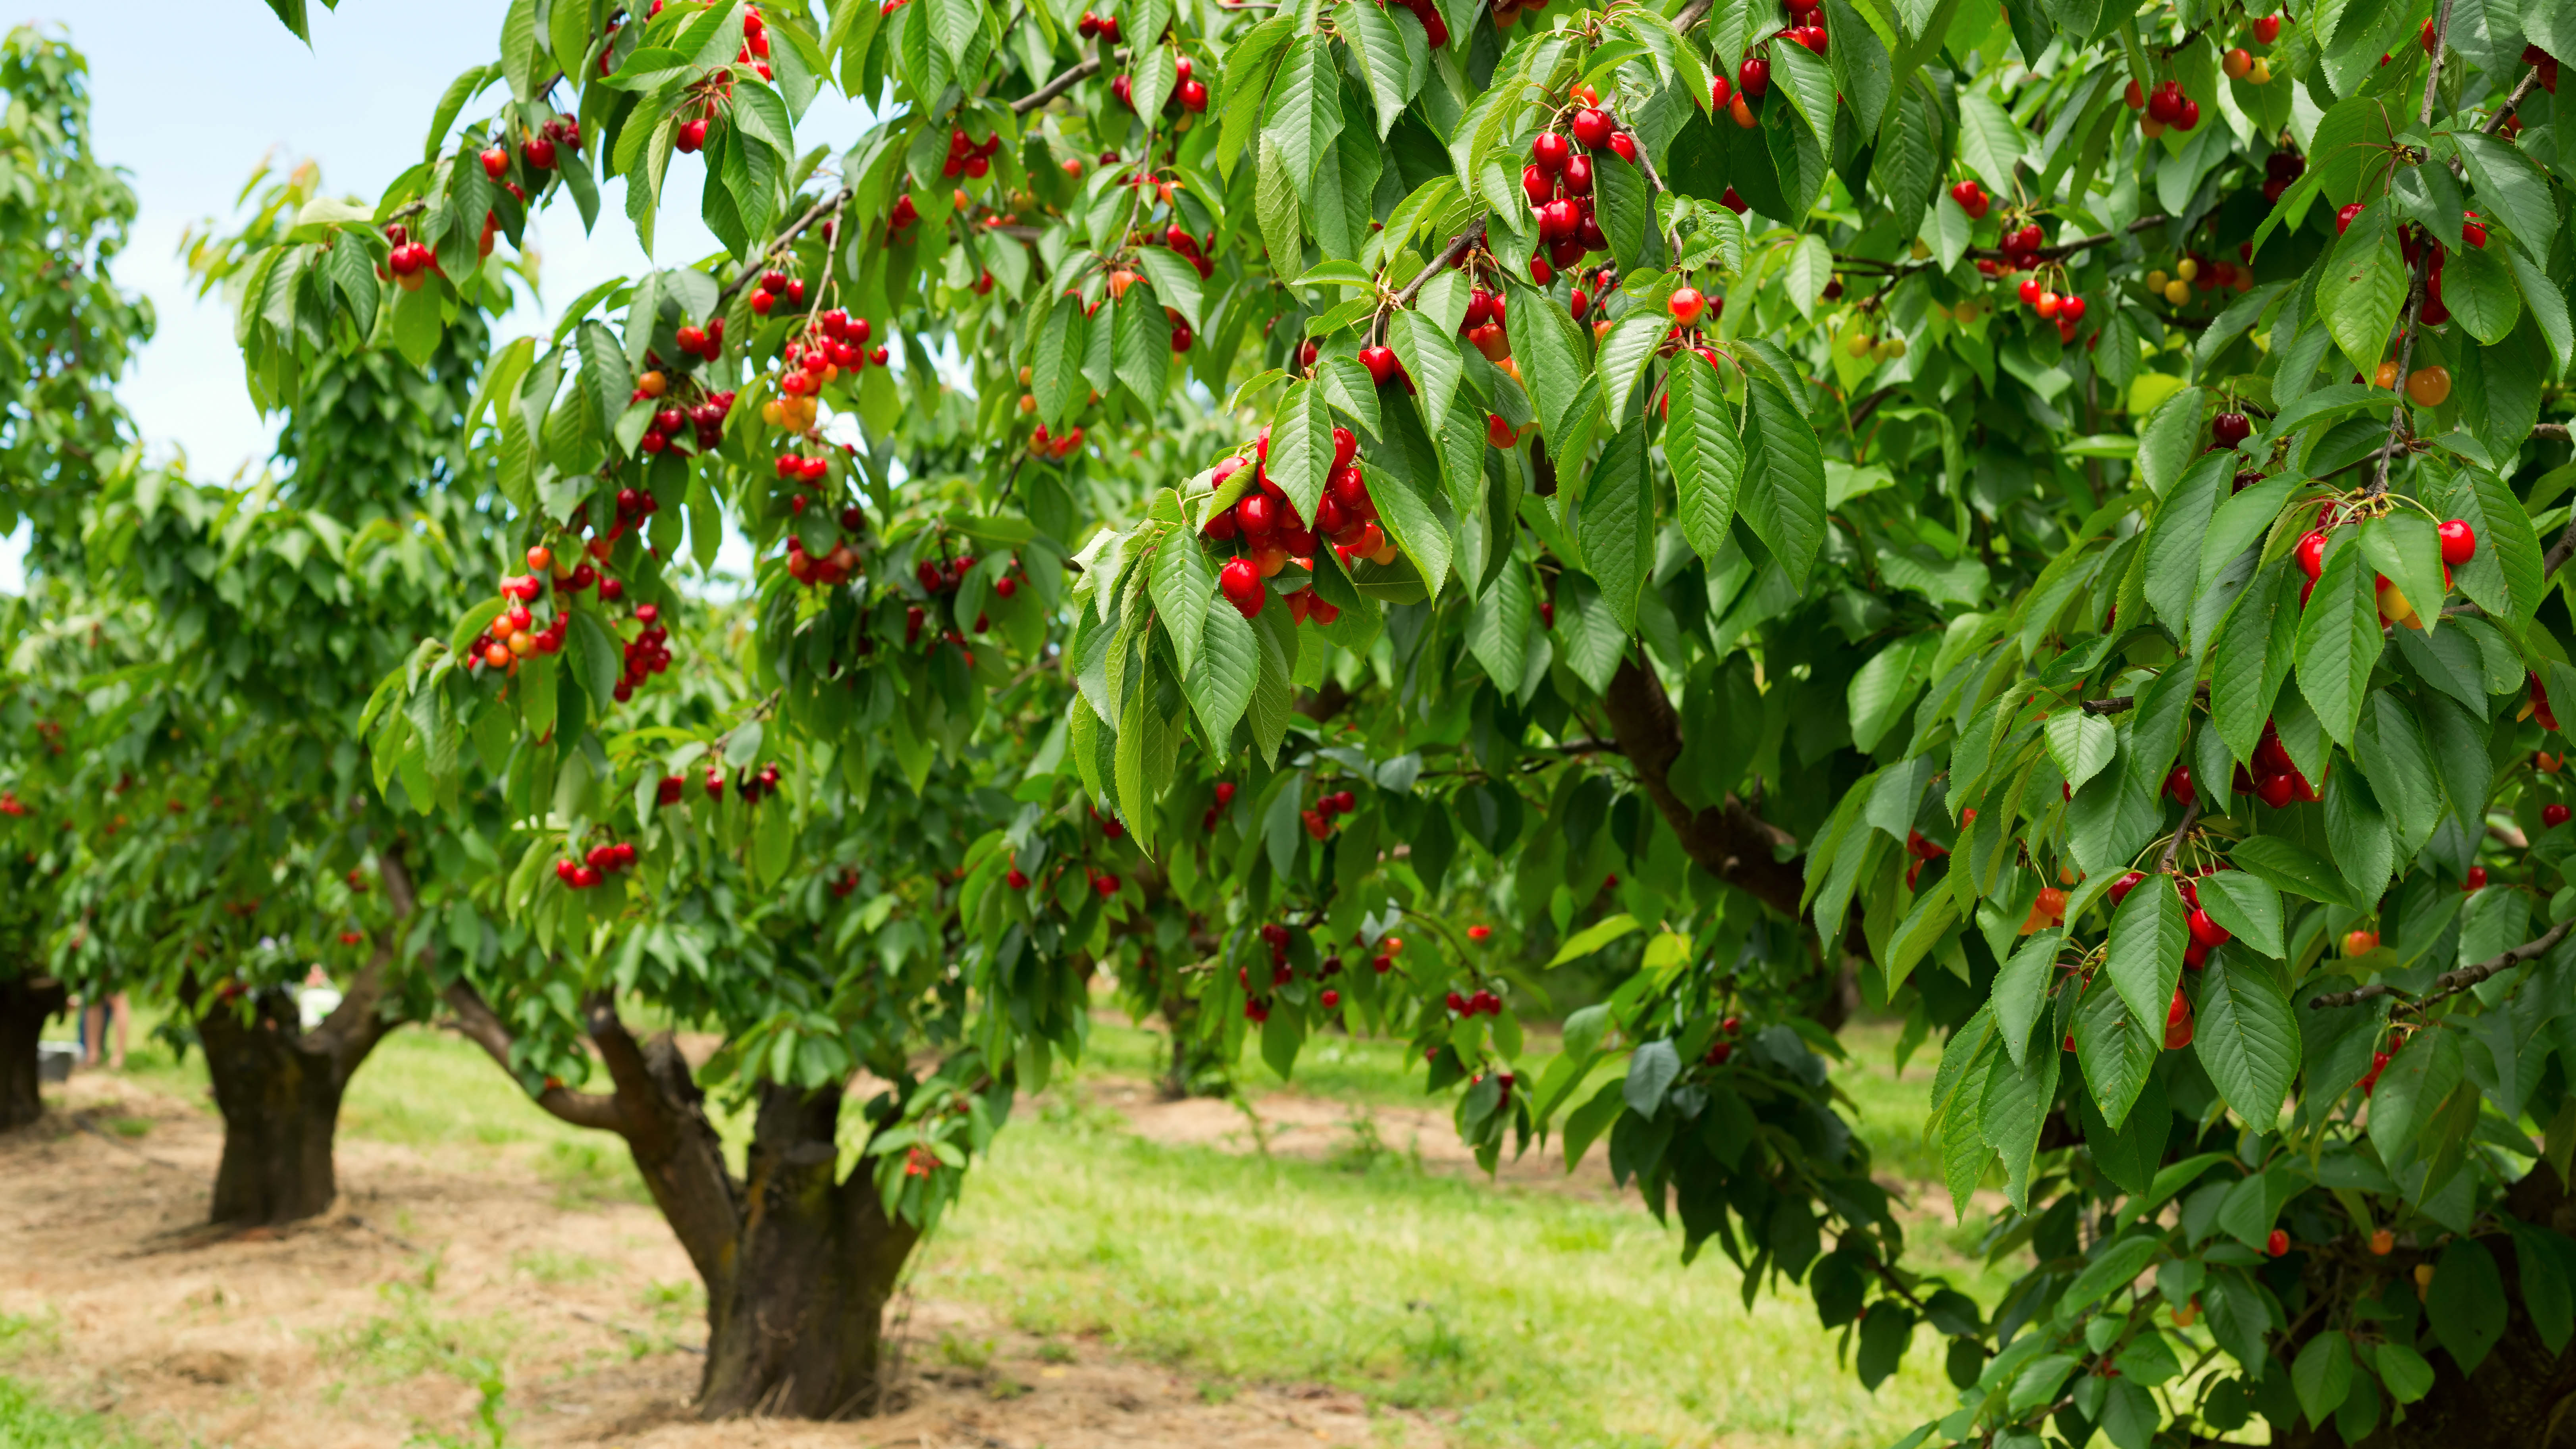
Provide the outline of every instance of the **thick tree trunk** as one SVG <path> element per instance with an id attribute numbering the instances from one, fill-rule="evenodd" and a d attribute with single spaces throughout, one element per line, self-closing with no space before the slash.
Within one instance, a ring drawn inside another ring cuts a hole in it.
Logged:
<path id="1" fill-rule="evenodd" d="M 32 1124 L 41 1116 L 39 1045 L 44 1022 L 65 1009 L 68 994 L 61 984 L 48 976 L 17 976 L 0 981 L 0 1132 Z"/>
<path id="2" fill-rule="evenodd" d="M 864 1169 L 837 1181 L 839 1092 L 806 1093 L 763 1086 L 743 1182 L 731 1176 L 688 1064 L 667 1032 L 640 1042 L 628 1032 L 605 997 L 587 1003 L 591 1036 L 616 1087 L 612 1096 L 548 1086 L 537 1101 L 561 1120 L 618 1133 L 705 1286 L 710 1340 L 697 1408 L 708 1419 L 751 1415 L 833 1420 L 870 1414 L 884 1406 L 883 1311 L 919 1233 L 884 1216 L 872 1179 Z M 507 1069 L 513 1042 L 495 1013 L 470 986 L 459 982 L 445 992 L 460 1029 Z"/>
<path id="3" fill-rule="evenodd" d="M 380 935 L 370 961 L 350 983 L 337 1009 L 311 1032 L 301 1030 L 298 1006 L 290 991 L 256 993 L 246 1015 L 239 1004 L 210 993 L 197 1026 L 226 1132 L 209 1216 L 213 1223 L 248 1226 L 284 1223 L 322 1215 L 337 1197 L 333 1149 L 339 1108 L 349 1080 L 378 1043 L 400 1022 L 389 1012 L 396 940 L 414 905 L 413 886 L 398 851 L 388 849 L 377 859 L 395 919 Z"/>
<path id="4" fill-rule="evenodd" d="M 199 1031 L 225 1132 L 210 1216 L 212 1222 L 247 1225 L 283 1223 L 324 1214 L 337 1196 L 332 1149 L 344 1078 L 332 1056 L 309 1045 L 297 1024 L 293 1000 L 282 993 L 263 993 L 246 1023 L 233 1004 L 217 1002 L 200 1018 Z"/>
<path id="5" fill-rule="evenodd" d="M 710 1419 L 756 1413 L 782 1417 L 837 1419 L 875 1413 L 883 1400 L 881 1345 L 883 1313 L 918 1231 L 884 1216 L 876 1188 L 865 1170 L 837 1182 L 836 1123 L 841 1096 L 765 1086 L 747 1164 L 746 1212 L 728 1283 L 709 1286 L 709 1354 L 698 1407 Z"/>

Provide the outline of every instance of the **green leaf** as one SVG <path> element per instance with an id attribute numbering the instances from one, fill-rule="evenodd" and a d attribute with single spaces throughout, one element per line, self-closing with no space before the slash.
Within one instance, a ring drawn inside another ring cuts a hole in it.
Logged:
<path id="1" fill-rule="evenodd" d="M 1175 308 L 1194 333 L 1202 329 L 1202 283 L 1195 269 L 1176 252 L 1161 246 L 1137 247 L 1132 254 L 1150 282 L 1156 303 Z"/>
<path id="2" fill-rule="evenodd" d="M 2204 436 L 2202 421 L 2207 395 L 2203 389 L 2189 386 L 2171 395 L 2151 412 L 2140 426 L 2137 464 L 2141 481 L 2159 498 L 2167 494 L 2193 458 L 2201 453 Z"/>
<path id="3" fill-rule="evenodd" d="M 1822 544 L 1825 525 L 1825 487 L 1821 451 L 1811 424 L 1780 388 L 1767 377 L 1748 372 L 1746 382 L 1749 405 L 1744 441 L 1745 467 L 1737 501 L 1738 512 L 1779 561 L 1793 589 L 1803 590 Z"/>
<path id="4" fill-rule="evenodd" d="M 1362 471 L 1387 533 L 1421 575 L 1423 589 L 1435 595 L 1446 578 L 1453 550 L 1452 530 L 1442 514 L 1435 490 L 1438 478 L 1420 479 L 1411 468 L 1383 468 L 1364 462 Z"/>
<path id="5" fill-rule="evenodd" d="M 2108 939 L 2107 972 L 2132 1018 L 2162 1027 L 2181 974 L 2188 934 L 2183 903 L 2169 881 L 2153 876 L 2128 894 L 2112 918 Z"/>
<path id="6" fill-rule="evenodd" d="M 1535 600 L 1526 565 L 1516 558 L 1506 560 L 1475 606 L 1468 625 L 1466 644 L 1500 694 L 1516 698 L 1523 683 L 1529 632 L 1536 619 Z"/>
<path id="7" fill-rule="evenodd" d="M 2353 369 L 2367 377 L 2372 375 L 2386 349 L 2410 286 L 2409 272 L 2386 222 L 2394 207 L 2371 205 L 2358 214 L 2328 257 L 2317 290 L 2317 303 L 2330 332 Z"/>
<path id="8" fill-rule="evenodd" d="M 1344 126 L 1339 97 L 1340 79 L 1328 42 L 1318 35 L 1300 35 L 1283 59 L 1274 80 L 1262 121 L 1264 138 L 1277 148 L 1284 173 L 1294 184 L 1301 203 L 1315 205 L 1317 175 L 1335 156 L 1335 144 Z"/>
<path id="9" fill-rule="evenodd" d="M 1590 355 L 1581 330 L 1562 303 L 1537 290 L 1514 285 L 1504 320 L 1512 355 L 1518 362 L 1553 457 L 1568 457 L 1574 452 L 1564 445 L 1582 430 L 1582 412 L 1598 406 L 1599 390 L 1592 380 Z"/>
<path id="10" fill-rule="evenodd" d="M 2453 575 L 2461 593 L 2492 615 L 2505 620 L 2528 620 L 2546 595 L 2543 549 L 2529 515 L 2514 494 L 2484 470 L 2463 468 L 2445 475 L 2442 469 L 2428 469 L 2424 499 L 2436 512 L 2468 522 L 2477 539 L 2476 551 Z"/>
<path id="11" fill-rule="evenodd" d="M 2276 887 L 2246 871 L 2218 871 L 2199 880 L 2197 890 L 2202 909 L 2241 943 L 2259 955 L 2276 960 L 2286 958 L 2283 911 Z"/>
<path id="12" fill-rule="evenodd" d="M 2254 1131 L 2272 1131 L 2300 1058 L 2300 1034 L 2287 993 L 2271 963 L 2232 959 L 2225 949 L 2213 954 L 2204 973 L 2193 1045 L 2221 1096 Z"/>
<path id="13" fill-rule="evenodd" d="M 2072 1029 L 2080 1066 L 2106 1124 L 2116 1130 L 2127 1120 L 2150 1076 L 2162 1047 L 2163 1016 L 2142 1022 L 2129 1011 L 2116 989 L 2097 982 L 2078 1002 Z"/>
<path id="14" fill-rule="evenodd" d="M 1396 312 L 1389 322 L 1387 344 L 1394 350 L 1416 387 L 1423 417 L 1433 419 L 1446 417 L 1464 375 L 1464 362 L 1452 336 L 1433 318 L 1413 309 Z M 1361 0 L 1361 8 L 1374 10 L 1379 7 Z"/>
<path id="15" fill-rule="evenodd" d="M 2429 1122 L 2440 1103 L 2458 1085 L 2465 1071 L 2456 1034 L 2436 1027 L 2411 1034 L 2386 1067 L 2372 1099 L 2367 1133 L 2383 1160 L 2401 1160 L 2410 1153 L 2417 1133 Z"/>
<path id="16" fill-rule="evenodd" d="M 2520 315 L 2520 295 L 2509 265 L 2480 248 L 2461 251 L 2449 260 L 2442 277 L 2442 300 L 2469 333 L 2488 346 L 2500 343 L 2512 331 Z"/>
<path id="17" fill-rule="evenodd" d="M 1596 214 L 1613 258 L 1625 269 L 1643 265 L 1653 212 L 1653 201 L 1638 170 L 1613 152 L 1603 151 L 1593 156 Z"/>
<path id="18" fill-rule="evenodd" d="M 1334 453 L 1331 412 L 1319 387 L 1302 380 L 1289 386 L 1273 419 L 1266 468 L 1268 477 L 1285 493 L 1301 519 L 1312 520 L 1328 479 Z"/>
<path id="19" fill-rule="evenodd" d="M 1252 624 L 1230 605 L 1206 608 L 1204 602 L 1200 641 L 1186 669 L 1182 684 L 1209 740 L 1220 750 L 1226 749 L 1236 723 L 1243 717 L 1263 672 L 1262 647 Z"/>
<path id="20" fill-rule="evenodd" d="M 1635 420 L 1610 439 L 1583 485 L 1576 510 L 1576 540 L 1584 568 L 1601 587 L 1603 598 L 1617 618 L 1624 635 L 1635 633 L 1640 591 L 1653 560 L 1654 508 L 1644 424 Z"/>
<path id="21" fill-rule="evenodd" d="M 2435 1380 L 2435 1371 L 2419 1352 L 2408 1345 L 2385 1341 L 2376 1345 L 2373 1350 L 2381 1383 L 2398 1404 L 2409 1404 L 2421 1400 L 2430 1390 Z"/>
<path id="22" fill-rule="evenodd" d="M 1087 402 L 1090 388 L 1081 368 L 1087 348 L 1087 322 L 1080 300 L 1070 295 L 1056 297 L 1052 310 L 1040 330 L 1031 361 L 1033 390 L 1040 418 L 1052 427 L 1064 424 Z"/>
<path id="23" fill-rule="evenodd" d="M 2054 713 L 2044 726 L 2048 750 L 2070 786 L 2078 790 L 2115 759 L 2118 743 L 2116 727 L 2109 718 L 2095 716 L 2075 708 Z"/>
<path id="24" fill-rule="evenodd" d="M 1662 440 L 1675 478 L 1679 521 L 1685 537 L 1704 560 L 1714 562 L 1727 546 L 1745 459 L 1734 427 L 1734 416 L 1714 369 L 1697 353 L 1686 351 L 1677 354 L 1668 375 L 1669 416 Z"/>
<path id="25" fill-rule="evenodd" d="M 2200 566 L 2203 546 L 2218 499 L 2232 470 L 2228 455 L 2213 451 L 2189 468 L 2178 484 L 2167 490 L 2149 528 L 2145 548 L 2145 596 L 2157 615 L 2179 638 L 2191 637 L 2192 606 L 2202 587 Z"/>
<path id="26" fill-rule="evenodd" d="M 1640 924 L 1633 916 L 1623 913 L 1605 918 L 1566 939 L 1544 969 L 1553 969 L 1596 952 L 1605 946 L 1640 929 Z"/>
<path id="27" fill-rule="evenodd" d="M 2445 595 L 2439 540 L 2432 521 L 2413 511 L 2401 511 L 2365 521 L 2358 530 L 2364 559 L 2374 571 L 2388 577 L 2416 610 L 2416 617 L 2427 631 L 2438 626 L 2440 601 Z"/>
<path id="28" fill-rule="evenodd" d="M 2463 1374 L 2471 1374 L 2502 1338 L 2507 1324 L 2508 1306 L 2502 1279 L 2491 1252 L 2475 1237 L 2454 1237 L 2435 1264 L 2433 1280 L 2425 1292 L 2425 1312 L 2436 1339 L 2451 1356 Z"/>
<path id="29" fill-rule="evenodd" d="M 1978 1118 L 1978 1131 L 2005 1162 L 2007 1197 L 2019 1211 L 2029 1211 L 2030 1184 L 2040 1130 L 2056 1096 L 2062 1052 L 2045 1050 L 2031 1054 L 2027 1063 L 2016 1066 L 2008 1061 L 1997 1061 L 1989 1070 Z"/>
<path id="30" fill-rule="evenodd" d="M 2352 1352 L 2344 1332 L 2329 1329 L 2316 1335 L 2301 1349 L 2291 1368 L 2291 1380 L 2298 1403 L 2311 1424 L 2322 1427 L 2328 1415 L 2342 1404 L 2350 1390 L 2353 1378 Z"/>
<path id="31" fill-rule="evenodd" d="M 1411 62 L 1389 11 L 1372 0 L 1343 0 L 1333 10 L 1335 25 L 1359 62 L 1358 71 L 1365 82 L 1377 114 L 1376 136 L 1382 140 L 1402 115 L 1413 94 Z"/>
<path id="32" fill-rule="evenodd" d="M 2053 980 L 2056 955 L 2065 942 L 2062 930 L 2049 930 L 2034 934 L 2006 960 L 1998 973 L 1992 991 L 1993 1010 L 2006 1050 L 2017 1067 L 2025 1061 L 2033 1028 Z"/>
<path id="33" fill-rule="evenodd" d="M 2349 892 L 2339 873 L 2305 848 L 2277 836 L 2258 836 L 2241 841 L 2230 850 L 2231 863 L 2280 889 L 2314 900 L 2337 905 L 2349 904 Z"/>
<path id="34" fill-rule="evenodd" d="M 2548 178 L 2533 161 L 2514 145 L 2463 127 L 2452 134 L 2476 192 L 2474 199 L 2510 230 L 2519 249 L 2531 256 L 2546 256 L 2556 229 L 2558 208 Z M 2468 257 L 2468 252 L 2451 259 L 2453 268 Z"/>
<path id="35" fill-rule="evenodd" d="M 1160 402 L 1168 385 L 1172 358 L 1170 325 L 1160 302 L 1147 288 L 1131 288 L 1125 297 L 1114 302 L 1113 363 L 1118 380 L 1149 407 Z"/>
<path id="36" fill-rule="evenodd" d="M 2384 646 L 2371 571 L 2353 530 L 2339 529 L 2330 534 L 2324 565 L 2300 620 L 2297 644 L 2297 673 L 2299 689 L 2332 739 L 2348 746 L 2367 695 L 2368 681 Z"/>
<path id="37" fill-rule="evenodd" d="M 2243 592 L 2220 627 L 2210 655 L 2212 722 L 2236 759 L 2250 762 L 2283 680 L 2288 678 L 2296 649 L 2301 577 L 2285 559 L 2266 566 Z"/>
<path id="38" fill-rule="evenodd" d="M 1178 529 L 1165 534 L 1155 549 L 1148 576 L 1149 589 L 1165 629 L 1172 642 L 1180 672 L 1191 674 L 1215 589 L 1215 569 L 1195 538 Z"/>
<path id="39" fill-rule="evenodd" d="M 2137 1278 L 2156 1257 L 2161 1239 L 2149 1234 L 2136 1232 L 2095 1248 L 2096 1255 L 2055 1300 L 2061 1308 L 2089 1307 L 2105 1295 L 2120 1290 Z"/>
<path id="40" fill-rule="evenodd" d="M 1775 44 L 1767 48 L 1771 58 L 1773 87 L 1787 98 L 1814 137 L 1831 137 L 1835 130 L 1836 87 L 1826 60 L 1800 46 Z"/>
<path id="41" fill-rule="evenodd" d="M 1969 89 L 1959 96 L 1959 157 L 1995 195 L 2008 197 L 2018 193 L 2013 170 L 2029 147 L 2028 139 L 2006 110 L 1981 89 Z"/>

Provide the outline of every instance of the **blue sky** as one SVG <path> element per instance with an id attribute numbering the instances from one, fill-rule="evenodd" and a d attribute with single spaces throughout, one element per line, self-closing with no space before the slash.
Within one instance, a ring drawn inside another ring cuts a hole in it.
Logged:
<path id="1" fill-rule="evenodd" d="M 200 218 L 228 215 L 246 177 L 263 156 L 319 161 L 327 190 L 369 198 L 421 156 L 431 110 L 454 76 L 497 55 L 503 0 L 422 5 L 413 0 L 344 0 L 336 13 L 313 3 L 310 49 L 279 25 L 261 0 L 118 0 L 37 0 L 30 18 L 68 36 L 91 60 L 96 153 L 129 172 L 142 204 L 131 247 L 114 267 L 119 284 L 152 297 L 159 329 L 122 391 L 156 460 L 183 454 L 193 475 L 218 479 L 265 462 L 274 445 L 275 423 L 258 415 L 248 398 L 223 299 L 197 300 L 177 251 L 183 231 Z M 549 209 L 530 240 L 542 257 L 540 308 L 558 307 L 601 279 L 640 270 L 647 262 L 623 216 L 622 184 L 604 195 L 598 232 L 586 238 L 569 204 Z M 845 146 L 869 123 L 865 110 L 827 91 L 806 116 L 799 139 Z M 702 257 L 718 246 L 686 206 L 665 211 L 658 252 L 665 263 Z M 543 329 L 541 317 L 524 307 L 497 328 L 500 339 Z M 0 588 L 17 589 L 19 545 L 0 548 Z M 695 197 L 694 159 L 676 158 L 673 194 Z"/>

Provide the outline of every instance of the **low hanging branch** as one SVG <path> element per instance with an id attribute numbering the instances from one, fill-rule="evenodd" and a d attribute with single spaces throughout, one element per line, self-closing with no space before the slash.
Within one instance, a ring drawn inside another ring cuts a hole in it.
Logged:
<path id="1" fill-rule="evenodd" d="M 2446 972 L 2436 978 L 2431 992 L 2411 1004 L 2420 1011 L 2480 984 L 2508 970 L 2547 954 L 2576 928 L 2576 920 L 2561 923 L 2539 938 L 2508 949 L 2488 960 Z M 2350 991 L 2321 995 L 2310 1002 L 2312 1009 L 2349 1006 L 2380 996 L 2403 994 L 2385 982 L 2373 983 Z"/>

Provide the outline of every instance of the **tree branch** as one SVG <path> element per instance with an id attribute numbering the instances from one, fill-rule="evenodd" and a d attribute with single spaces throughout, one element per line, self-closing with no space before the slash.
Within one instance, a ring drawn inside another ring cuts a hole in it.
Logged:
<path id="1" fill-rule="evenodd" d="M 1378 341 L 1384 318 L 1392 312 L 1409 306 L 1432 278 L 1451 268 L 1485 237 L 1486 219 L 1482 215 L 1465 227 L 1399 291 L 1379 308 L 1372 322 L 1370 332 L 1373 344 Z"/>
<path id="2" fill-rule="evenodd" d="M 822 201 L 818 202 L 781 233 L 729 283 L 720 289 L 718 309 L 765 269 L 766 263 L 792 245 L 795 239 L 819 219 L 836 212 L 854 196 L 854 187 L 844 185 Z"/>
<path id="3" fill-rule="evenodd" d="M 2509 949 L 2488 960 L 2447 972 L 2435 978 L 2432 991 L 2413 1004 L 2419 1011 L 2484 982 L 2505 971 L 2546 954 L 2576 929 L 2576 919 L 2558 924 L 2541 937 Z M 2380 996 L 2396 994 L 2396 989 L 2383 982 L 2369 984 L 2352 991 L 2322 995 L 2311 1001 L 2312 1009 L 2348 1006 Z"/>
<path id="4" fill-rule="evenodd" d="M 1804 885 L 1802 860 L 1776 860 L 1775 847 L 1794 844 L 1794 839 L 1767 822 L 1732 794 L 1719 805 L 1694 812 L 1671 788 L 1669 773 L 1683 747 L 1678 718 L 1657 677 L 1630 656 L 1623 659 L 1602 700 L 1614 740 L 1633 766 L 1642 785 L 1694 861 L 1722 881 L 1735 886 L 1794 921 L 1799 915 Z"/>
<path id="5" fill-rule="evenodd" d="M 416 893 L 397 842 L 378 852 L 378 866 L 394 919 L 378 936 L 367 964 L 351 980 L 338 1006 L 306 1037 L 307 1045 L 330 1058 L 334 1075 L 344 1085 L 375 1046 L 399 1024 L 400 1017 L 388 1018 L 384 1013 L 402 931 L 416 908 Z"/>
<path id="6" fill-rule="evenodd" d="M 485 1051 L 505 1072 L 516 1074 L 512 1059 L 513 1037 L 488 1004 L 471 985 L 459 979 L 441 994 L 454 1016 L 448 1025 Z M 625 1135 L 626 1125 L 615 1098 L 551 1085 L 535 1098 L 538 1106 L 571 1125 Z"/>
<path id="7" fill-rule="evenodd" d="M 1102 60 L 1095 55 L 1084 59 L 1028 95 L 1010 102 L 1009 106 L 1014 113 L 1023 115 L 1048 103 L 1102 68 Z"/>
<path id="8" fill-rule="evenodd" d="M 2199 811 L 2199 796 L 2196 790 L 2185 809 L 2184 815 L 2163 853 L 2158 868 L 2160 873 L 2171 873 L 2181 844 L 2194 827 Z"/>

